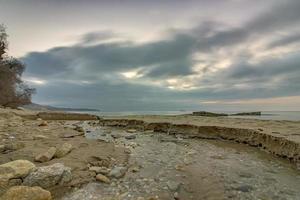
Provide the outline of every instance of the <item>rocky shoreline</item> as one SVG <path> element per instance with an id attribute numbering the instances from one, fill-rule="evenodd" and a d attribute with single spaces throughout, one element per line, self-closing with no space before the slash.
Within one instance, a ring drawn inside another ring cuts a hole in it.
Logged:
<path id="1" fill-rule="evenodd" d="M 194 194 L 186 188 L 180 189 L 179 185 L 191 184 L 184 179 L 172 180 L 178 171 L 184 177 L 197 175 L 197 168 L 196 156 L 194 161 L 189 161 L 190 157 L 207 148 L 214 154 L 214 147 L 204 142 L 200 150 L 194 150 L 189 148 L 199 148 L 196 141 L 233 141 L 257 147 L 299 164 L 300 158 L 300 151 L 297 131 L 299 122 L 267 122 L 219 118 L 184 116 L 136 116 L 100 118 L 94 115 L 51 112 L 37 112 L 7 109 L 0 109 L 0 200 L 49 200 L 54 199 L 58 200 L 81 199 L 91 200 L 96 199 L 140 199 L 193 199 L 197 192 L 196 185 L 202 183 L 202 179 L 196 180 Z M 161 179 L 154 178 L 155 173 L 149 177 L 141 176 L 140 171 L 147 174 L 164 162 L 169 163 L 163 166 L 163 174 L 171 173 L 169 178 Z M 209 190 L 213 199 L 221 199 L 225 196 L 239 195 L 234 188 L 224 192 L 223 185 L 217 192 Z M 208 165 L 215 164 L 214 159 L 223 159 L 223 156 L 215 155 L 208 158 L 199 156 L 200 162 L 207 159 Z M 177 149 L 183 149 L 178 152 L 169 151 L 168 146 Z M 160 156 L 152 152 L 159 149 L 164 153 Z M 243 197 L 252 197 L 257 193 L 249 194 L 243 193 Z M 233 186 L 244 192 L 244 185 Z M 234 162 L 240 156 L 233 155 L 230 162 Z M 173 153 L 178 154 L 177 164 L 173 158 Z M 221 179 L 216 175 L 209 180 Z M 133 188 L 139 187 L 142 182 L 142 188 L 135 190 Z M 149 189 L 147 185 L 150 181 L 152 185 Z M 152 163 L 159 158 L 158 163 Z M 170 155 L 165 158 L 163 154 Z M 275 127 L 279 132 L 274 132 Z M 103 193 L 98 193 L 100 188 Z M 206 166 L 200 166 L 207 170 Z M 213 180 L 212 184 L 217 184 Z M 144 191 L 147 195 L 143 196 Z"/>
<path id="2" fill-rule="evenodd" d="M 277 132 L 272 131 L 271 133 L 266 132 L 261 128 L 254 129 L 252 128 L 248 128 L 230 127 L 214 125 L 196 125 L 190 122 L 188 124 L 180 123 L 172 123 L 170 121 L 177 121 L 169 117 L 163 117 L 155 116 L 156 120 L 151 119 L 151 117 L 139 116 L 134 117 L 130 116 L 127 118 L 122 116 L 122 119 L 114 118 L 100 120 L 100 123 L 104 126 L 113 126 L 131 128 L 142 130 L 152 130 L 156 132 L 161 132 L 173 135 L 181 134 L 184 137 L 219 140 L 228 140 L 237 142 L 260 148 L 280 157 L 288 159 L 298 165 L 300 162 L 300 143 L 297 137 L 297 140 L 286 136 Z M 294 137 L 296 136 L 300 136 L 298 133 L 292 133 Z M 165 122 L 157 122 L 160 117 L 162 121 L 167 121 Z M 235 119 L 230 119 L 233 121 L 238 121 Z"/>

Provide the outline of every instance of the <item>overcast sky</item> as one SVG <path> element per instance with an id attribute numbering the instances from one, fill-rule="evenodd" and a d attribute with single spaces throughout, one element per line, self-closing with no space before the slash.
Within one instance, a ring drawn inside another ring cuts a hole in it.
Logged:
<path id="1" fill-rule="evenodd" d="M 9 36 L 9 54 L 19 58 L 26 64 L 27 68 L 24 78 L 28 83 L 38 89 L 33 101 L 37 103 L 56 106 L 96 108 L 107 111 L 166 110 L 300 110 L 300 0 L 294 0 L 181 0 L 39 0 L 0 0 L 0 22 L 6 25 Z"/>

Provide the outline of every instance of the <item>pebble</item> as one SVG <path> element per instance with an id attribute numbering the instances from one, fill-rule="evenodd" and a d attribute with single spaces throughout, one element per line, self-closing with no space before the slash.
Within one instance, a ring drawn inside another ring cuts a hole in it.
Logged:
<path id="1" fill-rule="evenodd" d="M 109 184 L 110 183 L 110 179 L 105 176 L 101 174 L 97 174 L 96 179 L 98 181 Z"/>
<path id="2" fill-rule="evenodd" d="M 168 180 L 167 185 L 169 189 L 169 190 L 173 191 L 177 191 L 179 188 L 181 183 L 174 181 L 169 181 Z"/>
<path id="3" fill-rule="evenodd" d="M 127 135 L 129 136 L 125 136 L 125 139 L 131 140 L 132 139 L 136 139 L 136 135 Z"/>
<path id="4" fill-rule="evenodd" d="M 127 168 L 125 167 L 115 167 L 109 172 L 109 176 L 112 177 L 116 178 L 120 178 L 124 176 L 127 170 Z"/>
<path id="5" fill-rule="evenodd" d="M 129 133 L 134 133 L 138 131 L 135 129 L 129 129 L 125 131 Z"/>
<path id="6" fill-rule="evenodd" d="M 48 126 L 48 122 L 47 121 L 43 121 L 37 126 Z"/>

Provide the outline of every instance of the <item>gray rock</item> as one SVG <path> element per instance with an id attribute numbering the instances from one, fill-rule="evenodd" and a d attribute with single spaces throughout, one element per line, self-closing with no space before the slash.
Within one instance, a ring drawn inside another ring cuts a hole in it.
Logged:
<path id="1" fill-rule="evenodd" d="M 121 138 L 123 136 L 121 134 L 117 133 L 112 133 L 111 136 L 115 139 Z"/>
<path id="2" fill-rule="evenodd" d="M 40 162 L 46 162 L 51 160 L 54 156 L 57 150 L 55 147 L 52 147 L 50 148 L 45 152 L 36 156 L 35 159 L 35 161 Z"/>
<path id="3" fill-rule="evenodd" d="M 36 168 L 36 170 L 32 172 L 24 179 L 23 184 L 23 185 L 30 186 L 39 186 L 43 188 L 48 188 L 57 185 L 63 185 L 71 181 L 72 177 L 71 170 L 69 167 L 65 167 L 63 164 L 59 163 L 55 163 L 55 164 L 48 166 L 47 166 Z"/>
<path id="4" fill-rule="evenodd" d="M 253 187 L 249 185 L 243 185 L 241 186 L 240 186 L 236 188 L 235 189 L 242 192 L 249 192 L 253 190 Z"/>
<path id="5" fill-rule="evenodd" d="M 125 136 L 125 139 L 131 140 L 132 139 L 136 139 L 136 135 L 127 135 L 129 136 Z"/>
<path id="6" fill-rule="evenodd" d="M 169 181 L 168 180 L 167 185 L 169 189 L 169 190 L 173 191 L 177 191 L 179 188 L 181 183 L 174 181 Z"/>
<path id="7" fill-rule="evenodd" d="M 55 154 L 55 157 L 59 158 L 63 157 L 72 151 L 72 144 L 68 143 L 64 143 L 61 147 L 58 148 Z"/>
<path id="8" fill-rule="evenodd" d="M 111 177 L 118 178 L 120 178 L 124 176 L 127 170 L 127 169 L 128 168 L 124 167 L 116 166 L 118 167 L 114 167 L 110 172 L 108 175 Z"/>

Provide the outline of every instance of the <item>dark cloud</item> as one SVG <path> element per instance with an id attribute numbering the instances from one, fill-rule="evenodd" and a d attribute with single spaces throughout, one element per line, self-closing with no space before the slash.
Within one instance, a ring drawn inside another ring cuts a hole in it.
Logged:
<path id="1" fill-rule="evenodd" d="M 272 41 L 268 46 L 268 48 L 273 48 L 289 45 L 295 43 L 299 43 L 300 41 L 300 33 L 295 33 L 297 34 L 293 34 L 286 36 L 282 37 L 279 39 Z"/>
<path id="2" fill-rule="evenodd" d="M 159 110 L 188 109 L 197 107 L 199 100 L 247 99 L 256 98 L 276 97 L 292 95 L 300 95 L 300 52 L 285 54 L 279 57 L 269 57 L 252 63 L 255 52 L 245 50 L 232 60 L 231 66 L 214 72 L 210 70 L 219 61 L 217 56 L 218 50 L 229 51 L 234 51 L 237 46 L 242 46 L 263 38 L 269 42 L 266 50 L 300 41 L 299 35 L 290 33 L 288 37 L 283 37 L 278 40 L 272 40 L 268 36 L 282 30 L 288 31 L 296 25 L 300 25 L 300 1 L 293 0 L 286 3 L 277 4 L 269 10 L 243 24 L 233 27 L 220 22 L 208 21 L 204 22 L 195 27 L 188 29 L 170 29 L 166 36 L 151 42 L 137 43 L 130 41 L 101 43 L 101 41 L 120 36 L 110 31 L 88 33 L 81 38 L 80 42 L 74 45 L 54 48 L 44 52 L 31 52 L 21 59 L 27 64 L 27 76 L 38 77 L 47 80 L 48 84 L 38 87 L 38 95 L 36 99 L 41 102 L 53 99 L 59 105 L 68 106 L 72 101 L 75 106 L 89 107 L 93 105 L 98 108 L 109 110 Z M 199 78 L 192 77 L 190 81 L 196 89 L 186 90 L 175 89 L 169 90 L 163 81 L 174 78 L 184 82 L 185 78 L 203 73 Z M 210 64 L 198 71 L 194 67 L 201 61 L 205 62 L 206 58 L 194 59 L 195 53 L 209 54 L 213 59 Z M 127 80 L 119 74 L 136 69 L 142 77 L 136 80 Z"/>

